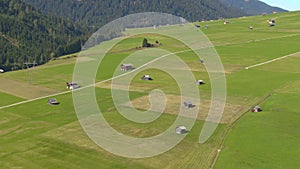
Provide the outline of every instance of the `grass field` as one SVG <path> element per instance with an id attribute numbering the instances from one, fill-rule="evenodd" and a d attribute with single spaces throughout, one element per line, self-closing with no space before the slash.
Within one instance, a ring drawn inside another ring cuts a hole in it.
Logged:
<path id="1" fill-rule="evenodd" d="M 201 29 L 213 43 L 224 65 L 227 83 L 227 97 L 225 110 L 221 123 L 211 138 L 204 144 L 198 144 L 199 136 L 210 105 L 211 93 L 211 88 L 208 75 L 204 66 L 199 63 L 195 53 L 188 51 L 176 54 L 188 65 L 196 79 L 203 79 L 207 84 L 199 87 L 201 98 L 200 109 L 196 123 L 183 141 L 174 148 L 163 154 L 151 158 L 135 159 L 121 157 L 111 154 L 93 143 L 80 126 L 75 112 L 71 93 L 58 94 L 55 98 L 62 104 L 55 106 L 47 105 L 47 96 L 52 94 L 66 91 L 65 82 L 71 81 L 76 60 L 75 54 L 54 60 L 42 66 L 36 67 L 32 71 L 24 70 L 0 74 L 0 106 L 4 106 L 23 101 L 28 99 L 26 103 L 6 108 L 0 107 L 0 168 L 75 168 L 124 168 L 149 169 L 162 168 L 166 169 L 183 168 L 189 169 L 224 168 L 232 169 L 239 168 L 285 168 L 296 168 L 300 165 L 299 161 L 300 143 L 299 125 L 300 121 L 299 105 L 300 97 L 300 55 L 295 53 L 300 52 L 300 12 L 293 12 L 279 14 L 231 19 L 229 25 L 223 25 L 223 21 L 200 22 Z M 166 110 L 156 121 L 146 124 L 129 121 L 119 114 L 113 102 L 111 94 L 111 79 L 102 83 L 103 80 L 110 79 L 126 57 L 131 54 L 140 54 L 147 57 L 135 60 L 138 66 L 148 62 L 168 52 L 162 51 L 176 52 L 188 49 L 183 43 L 169 37 L 150 33 L 146 34 L 119 38 L 120 42 L 106 55 L 100 65 L 97 73 L 95 90 L 97 102 L 103 115 L 111 126 L 118 131 L 130 136 L 139 137 L 148 137 L 161 133 L 169 127 L 177 117 L 180 100 L 179 90 L 175 80 L 165 72 L 157 69 L 146 69 L 134 76 L 129 89 L 130 99 L 135 107 L 140 110 L 146 110 L 150 107 L 148 96 L 151 91 L 157 89 L 164 91 L 168 99 Z M 134 48 L 140 45 L 144 37 L 153 43 L 157 40 L 163 43 L 156 51 L 152 49 L 138 50 Z M 96 47 L 87 51 L 83 61 L 87 66 L 92 65 L 100 53 Z M 254 65 L 291 54 L 294 55 L 263 65 L 248 69 L 244 67 Z M 250 108 L 258 104 L 262 107 L 263 113 L 250 113 Z M 150 74 L 155 81 L 141 81 L 140 77 L 145 74 Z M 276 27 L 269 27 L 266 21 L 271 18 L 276 18 Z M 138 29 L 129 29 L 126 34 L 141 31 Z M 125 87 L 120 84 L 117 89 L 122 91 Z M 209 25 L 209 29 L 205 29 L 204 25 Z M 253 26 L 253 31 L 247 28 Z M 103 45 L 116 41 L 112 40 Z M 173 30 L 166 27 L 165 30 Z"/>
<path id="2" fill-rule="evenodd" d="M 299 151 L 300 149 L 299 144 L 300 140 L 299 127 L 299 103 L 300 99 L 299 94 L 274 93 L 262 106 L 264 107 L 264 111 L 258 114 L 252 113 L 248 114 L 241 119 L 233 128 L 226 139 L 215 168 L 219 169 L 228 168 L 256 168 L 267 169 L 272 168 L 276 169 L 287 168 L 296 168 L 300 165 L 299 160 Z"/>
<path id="3" fill-rule="evenodd" d="M 0 106 L 3 106 L 11 104 L 18 102 L 25 100 L 24 99 L 17 97 L 16 96 L 5 93 L 0 92 L 0 98 L 2 98 Z"/>

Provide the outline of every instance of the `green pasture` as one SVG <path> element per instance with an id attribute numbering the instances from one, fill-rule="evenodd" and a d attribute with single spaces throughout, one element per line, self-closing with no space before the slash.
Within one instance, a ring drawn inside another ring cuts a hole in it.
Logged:
<path id="1" fill-rule="evenodd" d="M 19 102 L 23 101 L 24 99 L 11 95 L 6 93 L 0 92 L 0 101 L 1 99 L 0 104 L 0 106 L 3 106 Z"/>
<path id="2" fill-rule="evenodd" d="M 255 64 L 264 62 L 283 56 L 295 53 L 299 51 L 299 47 L 296 45 L 300 40 L 300 33 L 298 36 L 278 38 L 279 39 L 272 39 L 254 42 L 224 46 L 216 47 L 218 52 L 221 57 L 224 64 L 231 64 L 245 66 L 250 66 Z"/>
<path id="3" fill-rule="evenodd" d="M 299 160 L 299 151 L 300 149 L 299 144 L 300 140 L 299 127 L 299 118 L 300 120 L 299 108 L 300 108 L 298 103 L 300 100 L 299 94 L 280 94 L 274 93 L 262 106 L 264 111 L 260 113 L 249 113 L 236 123 L 226 138 L 219 157 L 215 167 L 216 169 L 221 168 L 219 169 L 243 168 L 248 169 L 256 168 L 267 169 L 272 168 L 276 169 L 289 168 L 294 168 L 300 165 Z"/>
<path id="4" fill-rule="evenodd" d="M 299 20 L 300 16 L 299 12 L 292 12 L 288 13 L 273 14 L 264 16 L 244 17 L 232 19 L 229 19 L 230 23 L 226 25 L 223 24 L 223 20 L 218 21 L 206 22 L 201 22 L 196 24 L 201 25 L 201 29 L 210 39 L 216 46 L 225 44 L 238 43 L 246 42 L 251 41 L 263 39 L 269 39 L 278 37 L 295 35 L 300 33 L 298 26 L 300 21 Z M 269 27 L 267 21 L 270 19 L 276 19 L 276 27 Z M 209 25 L 209 29 L 205 29 L 205 25 Z M 253 30 L 248 29 L 252 25 Z"/>
<path id="5" fill-rule="evenodd" d="M 246 95 L 261 95 L 265 93 L 270 93 L 269 97 L 260 104 L 264 111 L 260 113 L 248 113 L 235 123 L 226 138 L 215 166 L 215 168 L 246 168 L 259 168 L 263 169 L 272 168 L 294 168 L 299 165 L 299 144 L 300 138 L 299 131 L 299 121 L 300 117 L 299 110 L 299 75 L 299 55 L 297 54 L 267 64 L 243 71 L 227 76 L 228 86 L 233 87 L 237 94 Z M 281 53 L 281 56 L 298 52 L 297 47 L 300 43 L 294 40 L 299 36 L 295 36 L 287 41 L 283 40 L 284 43 L 276 42 L 281 45 L 274 48 L 274 52 Z M 228 80 L 233 76 L 237 76 L 243 74 L 245 74 L 234 80 Z M 243 85 L 234 86 L 231 82 L 244 83 Z M 239 90 L 239 86 L 246 86 L 247 90 Z M 286 18 L 296 21 L 295 16 L 291 17 L 287 16 Z M 248 83 L 246 78 L 250 76 Z M 254 81 L 250 80 L 254 76 Z"/>
<path id="6" fill-rule="evenodd" d="M 1 110 L 0 120 L 1 141 L 0 139 L 1 151 L 1 163 L 4 168 L 15 168 L 19 167 L 26 168 L 30 168 L 34 167 L 41 168 L 52 168 L 53 166 L 59 168 L 124 168 L 154 168 L 158 167 L 167 168 L 172 168 L 178 166 L 184 168 L 204 166 L 209 166 L 216 146 L 225 126 L 221 126 L 207 144 L 202 145 L 197 143 L 198 139 L 198 135 L 204 123 L 200 121 L 196 122 L 195 126 L 188 136 L 186 140 L 172 150 L 166 153 L 156 157 L 145 159 L 128 159 L 115 156 L 101 149 L 93 143 L 83 132 L 78 123 L 73 107 L 71 95 L 69 94 L 55 97 L 62 103 L 57 106 L 52 106 L 47 103 L 47 98 L 26 104 L 13 107 Z M 151 124 L 139 124 L 133 123 L 125 119 L 114 110 L 109 89 L 96 89 L 97 97 L 99 105 L 105 117 L 112 127 L 119 131 L 131 135 L 143 137 L 159 133 L 166 129 L 176 116 L 168 115 L 164 115 L 157 121 Z M 140 97 L 144 93 L 134 92 L 131 95 L 132 99 Z M 181 160 L 174 160 L 177 156 L 182 156 L 182 152 L 184 155 Z M 186 165 L 181 161 L 184 160 L 190 164 Z M 172 160 L 172 163 L 166 162 L 166 159 Z M 196 163 L 189 163 L 192 158 Z M 72 161 L 76 158 L 76 162 Z"/>
<path id="7" fill-rule="evenodd" d="M 1 161 L 3 161 L 3 166 L 9 168 L 21 167 L 26 168 L 105 168 L 173 168 L 180 165 L 184 168 L 207 166 L 211 165 L 217 143 L 215 140 L 222 135 L 223 126 L 218 129 L 218 134 L 212 137 L 208 144 L 204 145 L 197 144 L 198 140 L 198 134 L 201 130 L 204 121 L 197 121 L 195 127 L 185 141 L 179 145 L 173 150 L 159 156 L 147 159 L 128 159 L 115 156 L 105 151 L 94 145 L 84 133 L 78 124 L 72 102 L 71 94 L 55 96 L 61 104 L 57 106 L 52 106 L 47 103 L 47 98 L 1 110 L 3 116 L 1 124 L 1 133 L 4 138 L 0 144 L 3 147 L 1 155 Z M 123 118 L 115 109 L 111 98 L 111 94 L 109 89 L 96 88 L 98 102 L 104 116 L 110 124 L 115 129 L 128 135 L 139 137 L 144 137 L 162 133 L 175 120 L 176 116 L 167 114 L 162 115 L 157 121 L 149 124 L 143 124 L 133 123 Z M 32 70 L 33 80 L 33 84 L 55 89 L 59 91 L 64 91 L 66 79 L 70 80 L 74 64 L 65 59 L 68 63 L 64 64 L 61 59 L 53 61 L 45 66 L 38 67 Z M 140 85 L 148 86 L 139 79 L 143 73 L 150 73 L 155 79 L 153 82 L 155 86 L 147 91 L 130 93 L 131 99 L 136 99 L 146 95 L 153 89 L 159 89 L 163 90 L 167 93 L 178 94 L 175 81 L 168 75 L 158 70 L 146 70 L 136 76 L 131 85 L 133 87 Z M 121 62 L 126 56 L 135 51 L 121 51 L 127 48 L 127 41 L 125 40 L 108 54 L 100 65 L 97 76 L 101 80 L 110 79 L 115 69 L 118 69 Z M 29 83 L 27 78 L 30 74 L 29 70 L 6 73 L 4 77 L 24 83 Z M 192 60 L 189 56 L 193 57 L 193 53 L 180 56 L 188 59 L 192 65 Z M 186 166 L 181 160 L 188 162 L 192 159 L 196 162 Z M 184 151 L 185 157 L 177 161 L 173 159 L 181 155 Z M 207 78 L 206 74 L 202 69 L 202 72 L 193 72 L 197 77 L 200 73 Z M 135 39 L 135 36 L 132 41 L 140 41 L 144 38 Z M 172 160 L 174 163 L 167 163 L 166 159 Z M 145 35 L 148 37 L 151 41 L 151 35 Z M 171 47 L 164 44 L 162 48 L 167 47 Z M 76 164 L 72 161 L 76 159 Z M 165 37 L 157 36 L 162 39 Z M 197 59 L 194 61 L 199 64 Z"/>
<path id="8" fill-rule="evenodd" d="M 231 169 L 240 168 L 295 168 L 300 165 L 298 161 L 300 136 L 299 132 L 300 70 L 300 56 L 296 55 L 246 70 L 245 67 L 257 64 L 298 52 L 300 44 L 300 12 L 287 13 L 230 19 L 229 25 L 224 25 L 222 20 L 196 23 L 201 25 L 201 29 L 214 45 L 224 65 L 227 83 L 227 99 L 223 119 L 212 137 L 204 144 L 198 144 L 199 135 L 204 123 L 205 116 L 196 121 L 194 126 L 183 141 L 174 148 L 165 153 L 154 157 L 142 159 L 133 159 L 116 156 L 97 146 L 83 131 L 78 121 L 73 104 L 72 93 L 60 94 L 54 97 L 61 103 L 56 106 L 50 105 L 46 102 L 51 97 L 47 97 L 19 105 L 0 109 L 0 168 L 79 168 L 125 168 L 148 169 L 163 168 L 167 169 L 182 168 L 188 169 L 225 168 Z M 145 28 L 150 33 L 142 34 L 137 34 L 145 30 L 137 29 L 129 29 L 124 32 L 127 36 L 108 41 L 101 44 L 108 47 L 116 41 L 117 43 L 103 58 L 102 62 L 98 65 L 97 60 L 103 54 L 98 45 L 84 52 L 62 57 L 30 70 L 23 70 L 5 73 L 0 75 L 0 79 L 7 79 L 22 84 L 35 86 L 37 91 L 23 91 L 40 94 L 39 87 L 53 91 L 62 92 L 66 91 L 65 82 L 72 81 L 76 60 L 86 68 L 82 75 L 89 75 L 92 66 L 98 66 L 95 76 L 96 85 L 95 90 L 98 105 L 103 115 L 112 127 L 123 134 L 136 137 L 149 137 L 163 132 L 176 120 L 176 113 L 164 113 L 156 121 L 146 124 L 135 123 L 124 118 L 116 109 L 112 99 L 110 87 L 111 81 L 101 82 L 117 75 L 121 75 L 128 72 L 120 72 L 120 64 L 131 62 L 137 68 L 161 56 L 176 57 L 171 53 L 189 49 L 186 45 L 173 38 L 153 33 L 153 28 Z M 180 93 L 176 80 L 164 71 L 153 68 L 148 65 L 134 76 L 130 84 L 129 99 L 137 102 L 143 98 L 147 97 L 152 90 L 159 89 L 176 98 Z M 207 83 L 198 87 L 205 108 L 209 107 L 211 96 L 211 88 L 209 78 L 204 64 L 199 63 L 199 59 L 192 50 L 176 54 L 190 69 L 196 80 L 201 79 Z M 16 96 L 4 92 L 0 92 L 0 107 L 24 100 Z M 153 49 L 138 49 L 145 37 L 152 44 L 158 41 L 163 44 Z M 264 111 L 259 113 L 252 113 L 248 111 L 255 105 L 260 105 Z M 177 25 L 161 28 L 162 32 L 175 31 Z M 139 78 L 148 73 L 154 80 L 150 81 L 143 81 Z M 276 19 L 276 27 L 268 27 L 267 19 Z M 170 64 L 164 64 L 166 69 L 171 68 Z M 249 26 L 254 26 L 253 30 L 249 30 Z M 131 60 L 126 57 L 132 55 Z M 123 90 L 121 86 L 116 90 Z M 210 26 L 206 30 L 205 25 Z M 192 34 L 186 31 L 186 35 Z"/>

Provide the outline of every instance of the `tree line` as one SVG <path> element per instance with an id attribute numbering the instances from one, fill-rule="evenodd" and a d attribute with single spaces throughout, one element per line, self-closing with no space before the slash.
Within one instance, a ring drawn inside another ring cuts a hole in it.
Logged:
<path id="1" fill-rule="evenodd" d="M 39 0 L 0 0 L 0 56 L 1 68 L 8 70 L 20 69 L 25 67 L 24 62 L 35 62 L 38 64 L 43 64 L 59 56 L 80 51 L 88 37 L 97 29 L 115 19 L 134 13 L 151 11 L 156 12 L 162 12 L 171 14 L 182 17 L 190 21 L 216 19 L 222 17 L 227 18 L 241 16 L 245 14 L 241 11 L 224 5 L 218 1 L 204 0 L 147 0 L 85 0 L 81 1 L 67 0 L 53 0 L 49 1 Z M 94 38 L 96 43 L 116 37 L 121 36 L 121 31 L 125 30 L 129 24 L 124 23 L 107 27 L 105 32 Z M 149 20 L 148 23 L 136 23 L 135 27 L 151 25 L 153 21 Z M 86 47 L 96 45 L 87 43 Z M 164 23 L 162 18 L 161 23 Z"/>
<path id="2" fill-rule="evenodd" d="M 80 1 L 68 0 L 53 0 L 49 1 L 37 0 L 27 0 L 25 1 L 37 7 L 47 14 L 53 14 L 75 21 L 92 28 L 96 27 L 98 28 L 111 21 L 129 14 L 144 12 L 161 12 L 175 15 L 187 19 L 188 21 L 207 20 L 222 18 L 231 18 L 245 15 L 245 13 L 238 9 L 225 5 L 218 0 L 96 0 L 84 0 Z"/>
<path id="3" fill-rule="evenodd" d="M 83 42 L 87 39 L 88 30 L 85 28 L 72 22 L 66 20 L 53 15 L 46 15 L 37 9 L 19 0 L 1 0 L 0 3 L 1 8 L 0 9 L 0 57 L 1 67 L 7 71 L 24 68 L 25 67 L 24 62 L 35 62 L 38 64 L 43 64 L 54 58 L 64 54 L 73 53 L 79 51 Z"/>

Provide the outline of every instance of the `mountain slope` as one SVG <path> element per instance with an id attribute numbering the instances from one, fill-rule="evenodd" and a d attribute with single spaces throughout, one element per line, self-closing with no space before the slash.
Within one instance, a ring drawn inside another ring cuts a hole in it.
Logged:
<path id="1" fill-rule="evenodd" d="M 59 55 L 67 53 L 72 53 L 81 49 L 81 42 L 86 31 L 80 26 L 73 24 L 73 23 L 54 16 L 47 16 L 43 14 L 38 10 L 31 6 L 26 4 L 20 0 L 1 0 L 0 3 L 1 6 L 0 11 L 0 44 L 1 48 L 0 53 L 0 68 L 4 68 L 6 71 L 10 70 L 19 69 L 24 67 L 24 62 L 35 62 L 38 64 L 42 64 Z"/>
<path id="2" fill-rule="evenodd" d="M 101 26 L 113 20 L 126 15 L 134 13 L 143 12 L 162 12 L 176 15 L 184 18 L 190 21 L 193 21 L 205 19 L 216 19 L 220 17 L 224 17 L 228 18 L 242 16 L 246 14 L 238 9 L 226 6 L 217 0 L 212 1 L 210 0 L 186 0 L 182 1 L 178 0 L 118 0 L 85 0 L 81 1 L 77 0 L 53 0 L 49 1 L 39 0 L 26 0 L 26 2 L 36 6 L 44 12 L 50 14 L 55 14 L 86 25 L 93 26 Z"/>
<path id="3" fill-rule="evenodd" d="M 275 7 L 269 6 L 269 5 L 265 3 L 258 0 L 221 0 L 219 1 L 225 4 L 229 7 L 233 7 L 239 9 L 240 9 L 249 15 L 259 15 L 263 13 L 283 12 L 287 12 L 288 11 L 277 7 Z"/>

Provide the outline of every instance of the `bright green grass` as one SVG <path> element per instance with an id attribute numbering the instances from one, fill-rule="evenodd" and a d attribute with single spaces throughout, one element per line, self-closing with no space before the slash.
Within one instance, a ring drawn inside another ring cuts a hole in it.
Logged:
<path id="1" fill-rule="evenodd" d="M 19 102 L 24 100 L 24 99 L 11 95 L 6 93 L 0 92 L 0 101 L 1 99 L 0 103 L 0 107 L 1 106 L 9 105 L 10 104 Z"/>
<path id="2" fill-rule="evenodd" d="M 232 91 L 242 95 L 260 95 L 264 93 L 274 93 L 261 105 L 264 111 L 260 113 L 248 113 L 236 123 L 226 138 L 222 150 L 214 168 L 246 168 L 259 168 L 263 169 L 274 168 L 294 168 L 299 165 L 298 158 L 300 136 L 299 133 L 299 120 L 300 118 L 298 101 L 300 101 L 299 91 L 299 58 L 291 56 L 262 66 L 232 74 L 227 79 L 231 78 L 234 76 L 240 76 L 239 78 L 235 77 L 234 80 L 229 80 L 228 86 L 232 86 Z M 289 50 L 293 48 L 283 45 L 285 47 L 280 47 L 274 51 Z M 255 80 L 246 82 L 248 76 Z M 240 85 L 234 85 L 230 83 L 235 83 Z M 244 88 L 243 91 L 239 89 Z"/>
<path id="3" fill-rule="evenodd" d="M 227 89 L 228 95 L 239 96 L 263 96 L 266 94 L 270 94 L 274 90 L 281 87 L 289 82 L 300 78 L 293 73 L 279 72 L 262 71 L 254 69 L 250 69 L 248 70 L 244 70 L 233 74 L 227 75 L 227 84 L 228 88 Z"/>
<path id="4" fill-rule="evenodd" d="M 226 169 L 239 168 L 250 169 L 254 168 L 267 169 L 272 168 L 276 169 L 289 168 L 296 168 L 300 165 L 299 158 L 299 153 L 300 149 L 299 144 L 300 140 L 299 127 L 299 118 L 300 120 L 299 106 L 300 96 L 297 94 L 274 94 L 262 105 L 264 110 L 262 113 L 249 113 L 238 122 L 229 134 L 225 141 L 223 148 L 216 165 L 215 168 Z"/>
<path id="5" fill-rule="evenodd" d="M 295 80 L 297 81 L 290 82 L 285 85 L 279 89 L 276 90 L 276 92 L 281 93 L 287 93 L 300 94 L 300 80 Z"/>
<path id="6" fill-rule="evenodd" d="M 274 72 L 285 72 L 296 73 L 300 73 L 300 57 L 297 57 L 291 56 L 286 58 L 285 58 L 281 60 L 270 63 L 263 66 L 257 67 L 256 69 L 262 70 L 266 70 Z"/>
<path id="7" fill-rule="evenodd" d="M 70 81 L 72 80 L 73 70 L 74 64 L 62 64 L 55 66 L 51 67 L 45 66 L 47 67 L 38 67 L 31 70 L 25 70 L 21 71 L 9 72 L 5 75 L 5 77 L 10 79 L 20 81 L 25 83 L 29 83 L 30 81 L 29 82 L 30 77 L 32 78 L 31 82 L 35 85 L 38 85 L 58 90 L 59 91 L 64 91 L 65 89 L 65 82 Z"/>
<path id="8" fill-rule="evenodd" d="M 209 38 L 215 45 L 219 45 L 229 43 L 237 43 L 255 40 L 261 39 L 265 39 L 283 36 L 294 34 L 298 34 L 300 33 L 298 25 L 300 24 L 300 19 L 299 21 L 300 16 L 299 12 L 292 12 L 290 13 L 275 14 L 264 16 L 260 16 L 248 17 L 244 18 L 230 19 L 230 24 L 226 25 L 223 25 L 223 21 L 217 21 L 201 23 L 202 27 L 201 29 Z M 268 20 L 274 18 L 276 18 L 277 23 L 275 27 L 268 27 L 267 19 Z M 204 25 L 208 25 L 209 27 L 208 29 L 204 29 Z M 249 26 L 253 26 L 254 28 L 253 30 L 249 30 Z"/>
<path id="9" fill-rule="evenodd" d="M 250 66 L 255 64 L 260 63 L 277 58 L 283 56 L 298 52 L 300 48 L 295 44 L 299 44 L 300 39 L 300 35 L 298 36 L 281 38 L 279 39 L 273 39 L 255 42 L 239 44 L 225 46 L 215 47 L 220 55 L 222 60 L 224 64 L 232 64 L 244 66 Z"/>
<path id="10" fill-rule="evenodd" d="M 90 144 L 90 141 L 85 134 L 81 130 L 74 132 L 71 130 L 67 130 L 66 126 L 77 121 L 73 108 L 71 94 L 55 97 L 62 103 L 57 106 L 52 106 L 47 104 L 47 99 L 44 99 L 26 104 L 6 109 L 0 111 L 0 134 L 2 139 L 0 140 L 1 150 L 0 158 L 1 164 L 4 168 L 12 168 L 16 167 L 29 168 L 124 168 L 173 168 L 179 166 L 182 168 L 200 168 L 209 166 L 211 162 L 210 160 L 214 153 L 220 136 L 221 137 L 224 126 L 219 128 L 216 135 L 211 138 L 208 143 L 202 145 L 197 143 L 200 130 L 203 122 L 198 121 L 193 129 L 187 137 L 187 139 L 180 144 L 174 149 L 162 155 L 152 158 L 136 160 L 119 157 L 113 155 L 94 146 L 90 148 L 77 145 L 76 140 L 64 139 L 62 136 L 58 138 L 45 135 L 45 133 L 50 133 L 58 129 L 66 135 L 71 134 L 74 138 L 81 134 L 80 140 Z M 165 115 L 151 125 L 147 124 L 135 124 L 125 119 L 113 111 L 109 111 L 112 106 L 110 99 L 109 90 L 97 89 L 98 100 L 100 107 L 103 111 L 104 115 L 113 127 L 120 131 L 141 131 L 136 133 L 139 137 L 163 131 L 169 124 L 165 122 L 172 122 L 175 116 Z M 132 99 L 144 95 L 140 93 L 134 92 L 131 95 Z M 176 160 L 178 156 L 184 155 L 182 159 Z M 34 109 L 28 109 L 28 107 L 34 107 Z M 165 162 L 167 160 L 173 162 L 171 163 Z"/>
<path id="11" fill-rule="evenodd" d="M 113 156 L 106 153 L 101 155 L 99 152 L 79 147 L 71 143 L 65 142 L 50 138 L 44 137 L 42 134 L 46 132 L 76 121 L 77 119 L 73 109 L 72 99 L 70 94 L 56 97 L 62 103 L 57 106 L 48 105 L 46 99 L 41 100 L 18 106 L 4 110 L 1 110 L 0 117 L 1 115 L 0 132 L 1 138 L 0 142 L 1 148 L 1 153 L 0 157 L 1 161 L 1 166 L 5 168 L 12 168 L 16 167 L 29 168 L 112 168 L 144 168 L 142 165 L 134 164 L 122 158 Z M 28 109 L 28 107 L 33 107 L 33 109 Z"/>
<path id="12" fill-rule="evenodd" d="M 227 74 L 228 98 L 227 103 L 242 105 L 243 109 L 237 113 L 241 114 L 267 95 L 276 91 L 262 106 L 264 111 L 258 114 L 248 113 L 237 123 L 226 138 L 225 143 L 216 164 L 216 168 L 294 168 L 300 164 L 294 161 L 299 158 L 299 105 L 299 72 L 297 58 L 288 58 L 260 67 L 244 70 L 245 67 L 299 51 L 299 29 L 299 12 L 232 19 L 230 24 L 225 26 L 221 21 L 207 22 L 209 29 L 201 28 L 215 45 L 219 45 L 217 49 L 225 66 Z M 184 168 L 189 169 L 210 168 L 219 147 L 224 138 L 224 134 L 230 124 L 220 125 L 212 137 L 204 144 L 198 144 L 198 137 L 203 125 L 203 121 L 197 121 L 194 127 L 183 141 L 173 149 L 159 156 L 143 159 L 129 159 L 116 156 L 96 146 L 85 134 L 79 126 L 73 106 L 71 94 L 66 94 L 55 97 L 62 103 L 57 106 L 49 106 L 46 99 L 39 100 L 13 107 L 0 110 L 0 163 L 3 168 L 106 168 Z M 125 119 L 116 111 L 111 98 L 110 89 L 95 88 L 99 106 L 108 122 L 117 130 L 125 134 L 138 137 L 146 137 L 163 132 L 174 120 L 176 116 L 167 114 L 162 115 L 157 121 L 147 124 L 138 124 Z M 99 81 L 111 78 L 115 69 L 119 69 L 119 65 L 125 57 L 136 52 L 133 48 L 140 45 L 145 37 L 153 44 L 158 39 L 163 45 L 158 48 L 174 52 L 188 49 L 184 45 L 173 39 L 163 36 L 151 34 L 130 37 L 118 43 L 104 59 L 100 65 L 96 79 Z M 75 59 L 71 58 L 53 61 L 43 66 L 35 68 L 33 72 L 33 83 L 61 91 L 65 91 L 65 82 L 71 80 Z M 133 80 L 130 87 L 133 88 L 142 86 L 148 88 L 143 91 L 130 91 L 130 99 L 135 99 L 148 95 L 151 90 L 158 88 L 172 94 L 178 94 L 174 79 L 154 69 L 148 69 L 137 75 Z M 206 98 L 210 98 L 210 88 L 208 76 L 203 65 L 199 65 L 198 59 L 191 51 L 177 55 L 190 66 L 196 79 L 204 79 L 208 84 L 199 87 L 202 95 Z M 2 74 L 7 78 L 27 83 L 29 72 L 25 70 Z M 89 59 L 95 59 L 99 54 L 98 46 L 89 50 Z M 154 77 L 154 82 L 144 82 L 138 78 L 147 73 Z M 268 27 L 266 20 L 275 17 L 278 24 L 273 28 Z M 250 25 L 254 26 L 254 30 L 247 29 Z M 117 40 L 111 40 L 107 44 L 112 43 Z M 173 31 L 165 27 L 161 29 Z M 145 54 L 152 50 L 144 50 Z M 12 103 L 8 102 L 3 105 Z"/>

